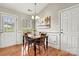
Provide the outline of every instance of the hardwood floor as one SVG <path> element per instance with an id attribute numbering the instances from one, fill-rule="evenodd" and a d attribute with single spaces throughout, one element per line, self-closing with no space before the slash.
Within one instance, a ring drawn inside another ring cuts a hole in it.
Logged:
<path id="1" fill-rule="evenodd" d="M 5 48 L 0 48 L 0 56 L 22 56 L 22 45 L 16 45 L 14 46 L 13 46 Z M 48 50 L 48 52 L 43 50 L 42 48 L 41 53 L 41 54 L 38 53 L 38 49 L 37 52 L 37 56 L 74 56 L 74 55 L 67 52 L 63 51 L 53 48 L 49 47 Z M 30 49 L 29 55 L 27 54 L 24 56 L 34 56 L 34 54 L 33 47 L 31 48 Z"/>

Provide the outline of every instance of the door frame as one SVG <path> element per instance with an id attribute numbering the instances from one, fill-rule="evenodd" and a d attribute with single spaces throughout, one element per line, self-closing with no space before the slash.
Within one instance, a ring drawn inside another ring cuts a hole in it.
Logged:
<path id="1" fill-rule="evenodd" d="M 17 25 L 18 27 L 17 20 L 18 16 L 17 15 L 5 12 L 0 12 L 1 16 L 0 14 L 1 20 L 3 15 L 10 15 L 14 18 L 15 18 L 16 23 L 15 21 L 16 24 L 15 27 L 16 25 L 16 30 L 15 28 L 16 32 L 15 31 L 16 36 L 15 40 L 16 40 L 15 44 L 17 44 Z M 4 32 L 4 28 L 3 31 L 0 35 L 1 37 L 1 34 L 5 33 Z M 7 31 L 6 33 L 8 33 Z M 4 21 L 2 21 L 2 22 L 3 22 Z M 3 24 L 2 23 L 2 25 L 3 25 Z"/>
<path id="2" fill-rule="evenodd" d="M 79 4 L 75 4 L 77 5 L 74 5 L 70 7 L 60 10 L 59 10 L 58 14 L 59 24 L 59 49 L 61 49 L 61 31 L 62 33 L 61 28 L 61 14 L 62 12 L 70 9 L 79 7 Z"/>

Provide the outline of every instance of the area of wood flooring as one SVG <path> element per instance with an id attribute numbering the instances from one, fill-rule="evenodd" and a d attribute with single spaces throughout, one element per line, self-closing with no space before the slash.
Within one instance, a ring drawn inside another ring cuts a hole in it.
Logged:
<path id="1" fill-rule="evenodd" d="M 13 46 L 5 48 L 0 48 L 0 56 L 22 56 L 22 45 L 16 45 L 14 46 Z M 37 56 L 74 56 L 74 55 L 67 52 L 63 51 L 50 47 L 48 49 L 48 53 L 47 51 L 44 51 L 44 49 L 41 49 L 41 53 L 39 54 L 37 49 Z M 30 48 L 30 50 L 29 55 L 27 54 L 24 56 L 34 56 L 34 53 L 33 48 Z"/>

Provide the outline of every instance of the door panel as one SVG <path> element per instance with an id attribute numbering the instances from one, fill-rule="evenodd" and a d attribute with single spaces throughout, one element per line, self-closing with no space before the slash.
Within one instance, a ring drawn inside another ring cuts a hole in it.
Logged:
<path id="1" fill-rule="evenodd" d="M 11 16 L 13 18 L 11 20 L 14 24 L 13 28 L 14 30 L 10 32 L 5 32 L 4 27 L 3 28 L 3 33 L 1 33 L 1 47 L 5 47 L 13 45 L 17 44 L 16 43 L 17 36 L 16 29 L 16 17 L 11 15 L 6 14 L 2 14 L 1 16 L 3 21 L 3 25 L 4 25 L 4 21 L 3 17 L 7 16 Z"/>
<path id="2" fill-rule="evenodd" d="M 72 53 L 75 54 L 79 55 L 79 48 L 78 44 L 79 40 L 79 7 L 75 8 L 74 8 L 66 10 L 62 12 L 61 13 L 61 32 L 64 32 L 62 33 L 61 34 L 61 49 Z"/>
<path id="3" fill-rule="evenodd" d="M 67 50 L 68 46 L 68 41 L 67 43 L 68 38 L 67 33 L 68 35 L 68 15 L 67 17 L 68 13 L 67 14 L 68 11 L 64 12 L 61 14 L 61 32 L 64 32 L 62 33 L 61 34 L 61 49 L 63 50 Z M 64 25 L 63 26 L 63 24 L 64 24 Z"/>

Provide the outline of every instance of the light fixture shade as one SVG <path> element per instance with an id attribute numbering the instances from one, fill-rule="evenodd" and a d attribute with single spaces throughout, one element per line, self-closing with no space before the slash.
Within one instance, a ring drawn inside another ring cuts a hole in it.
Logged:
<path id="1" fill-rule="evenodd" d="M 34 18 L 38 19 L 41 17 L 37 16 Z"/>
<path id="2" fill-rule="evenodd" d="M 37 19 L 41 18 L 40 17 L 36 15 L 35 18 L 34 17 L 33 15 L 31 18 L 36 20 Z"/>
<path id="3" fill-rule="evenodd" d="M 34 19 L 34 16 L 32 16 L 31 19 Z"/>

